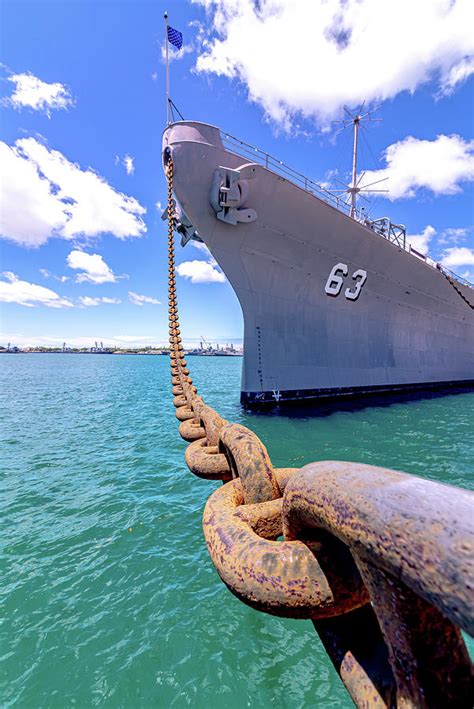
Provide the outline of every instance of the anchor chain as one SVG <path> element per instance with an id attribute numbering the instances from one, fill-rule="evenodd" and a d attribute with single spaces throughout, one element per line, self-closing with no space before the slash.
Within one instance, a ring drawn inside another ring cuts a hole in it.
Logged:
<path id="1" fill-rule="evenodd" d="M 469 307 L 474 310 L 474 306 L 467 298 L 458 287 L 456 284 L 455 280 L 448 274 L 443 270 L 442 269 L 442 273 L 453 288 Z"/>
<path id="2" fill-rule="evenodd" d="M 330 461 L 309 464 L 302 468 L 274 468 L 264 444 L 250 429 L 224 420 L 198 393 L 187 367 L 179 322 L 174 249 L 175 207 L 173 197 L 174 164 L 169 151 L 165 156 L 168 191 L 168 292 L 171 378 L 173 399 L 181 437 L 188 443 L 185 453 L 186 466 L 198 477 L 224 483 L 209 496 L 203 515 L 203 530 L 209 554 L 221 579 L 237 597 L 253 608 L 278 616 L 311 619 L 324 647 L 357 707 L 470 707 L 472 666 L 459 628 L 474 634 L 472 591 L 474 583 L 472 543 L 473 498 L 468 492 L 402 473 L 367 465 Z"/>

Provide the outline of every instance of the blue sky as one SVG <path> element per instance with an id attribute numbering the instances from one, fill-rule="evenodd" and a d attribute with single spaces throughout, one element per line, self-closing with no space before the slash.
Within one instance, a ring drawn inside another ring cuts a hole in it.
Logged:
<path id="1" fill-rule="evenodd" d="M 351 156 L 351 132 L 338 134 L 332 120 L 343 117 L 343 104 L 355 109 L 364 98 L 384 121 L 371 124 L 361 142 L 360 165 L 369 177 L 388 177 L 389 194 L 368 205 L 371 217 L 390 215 L 394 221 L 406 224 L 414 246 L 474 281 L 473 180 L 473 15 L 472 3 L 422 0 L 415 4 L 402 0 L 344 2 L 312 0 L 257 2 L 249 0 L 100 1 L 50 2 L 3 1 L 2 6 L 0 138 L 2 142 L 1 271 L 0 283 L 2 344 L 92 344 L 95 339 L 118 345 L 160 344 L 167 340 L 166 287 L 166 234 L 159 204 L 165 204 L 166 187 L 161 166 L 161 136 L 165 121 L 163 45 L 163 11 L 168 8 L 170 24 L 184 33 L 184 49 L 171 62 L 171 96 L 185 117 L 212 123 L 276 156 L 307 175 L 337 190 L 337 180 L 347 180 Z M 241 341 L 243 319 L 233 291 L 207 253 L 190 245 L 177 251 L 181 274 L 178 279 L 184 340 Z M 202 261 L 198 269 L 187 262 Z"/>

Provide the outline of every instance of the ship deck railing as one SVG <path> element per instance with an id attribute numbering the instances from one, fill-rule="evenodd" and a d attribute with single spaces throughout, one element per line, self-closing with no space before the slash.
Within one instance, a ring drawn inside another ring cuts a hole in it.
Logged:
<path id="1" fill-rule="evenodd" d="M 463 285 L 474 289 L 474 284 L 465 278 L 455 273 L 441 264 L 437 264 L 437 266 L 444 274 L 449 276 L 457 281 Z"/>
<path id="2" fill-rule="evenodd" d="M 234 153 L 258 163 L 270 170 L 287 178 L 293 183 L 349 216 L 351 212 L 351 205 L 346 202 L 344 198 L 334 194 L 312 179 L 308 177 L 266 152 L 220 129 L 220 136 L 224 146 Z M 392 223 L 388 216 L 372 220 L 368 219 L 364 209 L 356 210 L 355 219 L 360 223 L 391 243 L 417 258 L 423 260 L 428 266 L 436 268 L 466 286 L 474 289 L 474 284 L 460 276 L 413 248 L 407 240 L 406 230 L 405 226 Z"/>
<path id="3" fill-rule="evenodd" d="M 258 162 L 274 172 L 289 178 L 294 183 L 301 187 L 306 191 L 317 196 L 324 201 L 330 204 L 348 215 L 350 214 L 350 205 L 346 203 L 344 199 L 327 190 L 318 183 L 292 168 L 268 153 L 239 139 L 232 135 L 221 130 L 220 135 L 221 139 L 225 146 L 230 148 L 231 151 L 240 155 L 246 158 L 252 158 L 252 162 Z M 362 218 L 364 213 L 358 213 L 358 217 Z"/>

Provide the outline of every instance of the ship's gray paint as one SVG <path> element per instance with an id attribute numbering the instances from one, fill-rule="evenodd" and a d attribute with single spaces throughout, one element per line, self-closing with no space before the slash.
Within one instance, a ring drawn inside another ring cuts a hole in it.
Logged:
<path id="1" fill-rule="evenodd" d="M 366 389 L 449 382 L 474 381 L 474 312 L 438 269 L 429 265 L 278 174 L 256 163 L 253 178 L 248 181 L 248 195 L 241 207 L 255 210 L 257 217 L 252 223 L 227 224 L 217 219 L 209 198 L 215 170 L 220 167 L 238 169 L 249 161 L 224 149 L 218 128 L 194 122 L 180 122 L 165 129 L 162 148 L 170 148 L 174 164 L 174 192 L 180 204 L 228 278 L 240 301 L 244 318 L 243 399 L 267 398 L 284 391 L 286 399 L 305 391 Z M 335 263 L 345 262 L 350 270 L 344 286 L 352 287 L 351 274 L 358 269 L 367 270 L 367 279 L 356 302 L 344 298 L 344 289 L 338 297 L 327 296 L 324 286 Z M 466 299 L 474 305 L 473 289 L 456 283 Z"/>

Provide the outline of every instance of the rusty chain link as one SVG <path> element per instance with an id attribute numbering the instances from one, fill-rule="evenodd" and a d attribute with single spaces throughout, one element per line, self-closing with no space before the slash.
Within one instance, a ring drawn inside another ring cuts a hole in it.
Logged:
<path id="1" fill-rule="evenodd" d="M 174 252 L 173 162 L 170 153 L 165 155 L 168 192 L 169 333 L 172 392 L 181 437 L 186 441 L 185 463 L 196 476 L 226 483 L 210 495 L 203 514 L 203 528 L 209 554 L 221 579 L 238 598 L 255 609 L 283 617 L 311 619 L 324 646 L 355 704 L 360 707 L 470 707 L 472 666 L 459 629 L 474 633 L 472 521 L 474 517 L 471 494 L 466 491 L 382 468 L 343 462 L 316 462 L 301 468 L 274 469 L 265 446 L 253 432 L 241 425 L 229 423 L 205 403 L 189 375 L 179 325 Z"/>

